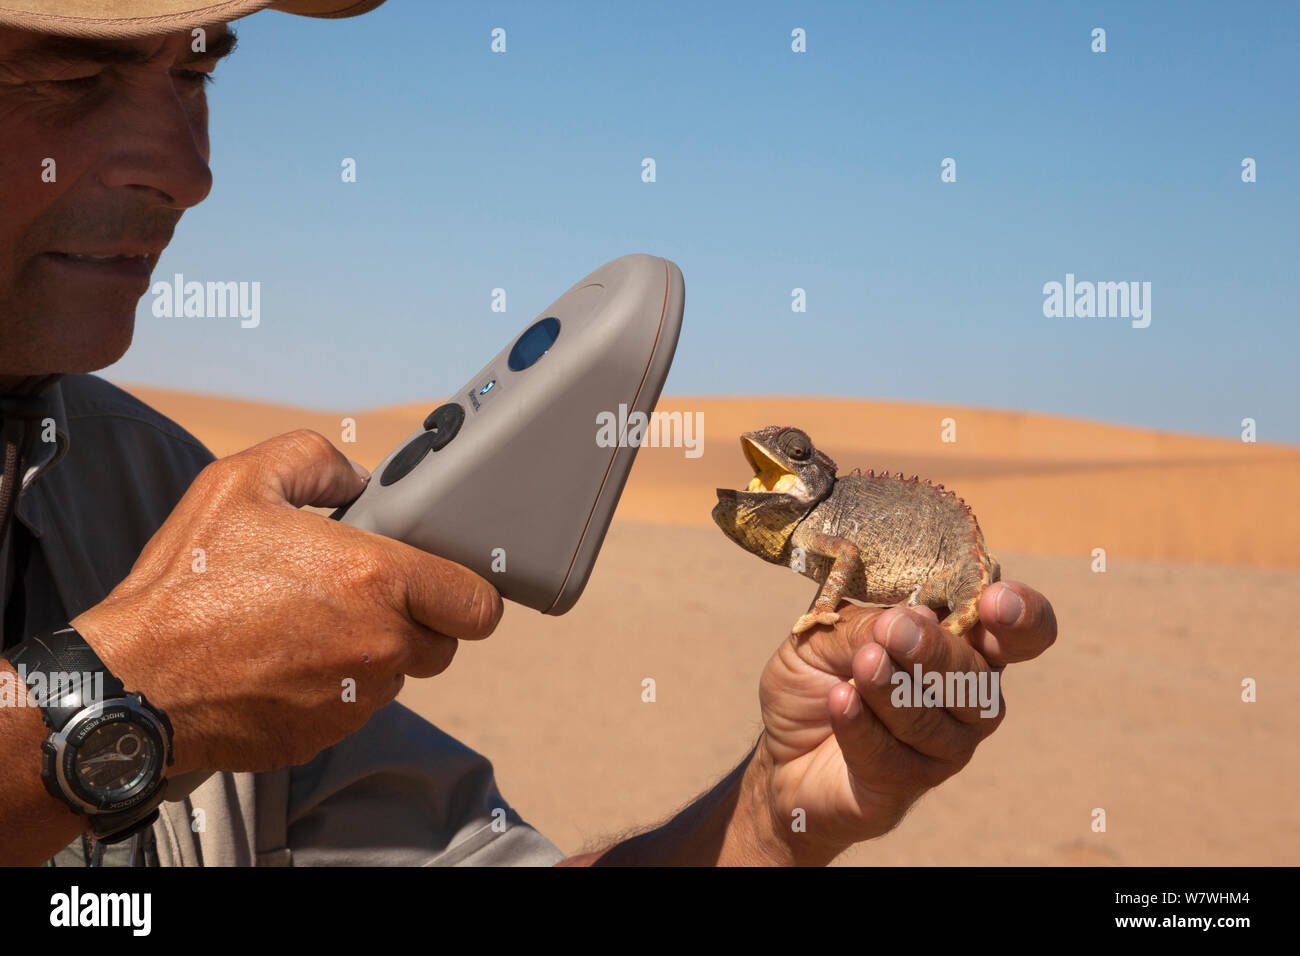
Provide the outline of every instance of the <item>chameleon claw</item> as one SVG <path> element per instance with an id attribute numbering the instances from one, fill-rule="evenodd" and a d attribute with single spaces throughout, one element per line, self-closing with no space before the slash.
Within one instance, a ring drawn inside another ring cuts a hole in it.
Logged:
<path id="1" fill-rule="evenodd" d="M 842 619 L 838 612 L 807 613 L 801 616 L 795 624 L 792 630 L 792 634 L 800 634 L 816 625 L 832 626 Z"/>

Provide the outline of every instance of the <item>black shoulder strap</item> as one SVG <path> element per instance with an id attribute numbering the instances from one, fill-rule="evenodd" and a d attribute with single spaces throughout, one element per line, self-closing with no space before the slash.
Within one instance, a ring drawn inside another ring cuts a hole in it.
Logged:
<path id="1" fill-rule="evenodd" d="M 0 620 L 0 650 L 23 639 L 25 604 L 20 600 L 18 608 L 11 613 L 6 591 L 12 577 L 14 597 L 20 597 L 30 541 L 24 541 L 24 530 L 16 514 L 23 479 L 35 435 L 32 423 L 48 414 L 48 405 L 43 396 L 0 394 L 0 576 L 0 598 L 5 604 L 4 613 Z M 10 554 L 5 556 L 6 547 Z"/>
<path id="2" fill-rule="evenodd" d="M 12 590 L 4 607 L 3 620 L 0 624 L 0 650 L 5 650 L 26 638 L 26 597 L 25 578 L 33 544 L 32 535 L 22 523 L 15 519 L 11 527 L 5 573 L 12 576 Z"/>

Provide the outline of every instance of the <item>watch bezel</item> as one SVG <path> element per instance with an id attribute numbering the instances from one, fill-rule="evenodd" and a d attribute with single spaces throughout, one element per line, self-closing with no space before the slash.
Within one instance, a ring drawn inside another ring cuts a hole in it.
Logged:
<path id="1" fill-rule="evenodd" d="M 61 730 L 52 733 L 46 742 L 60 791 L 83 813 L 98 815 L 126 812 L 147 803 L 165 784 L 165 772 L 170 763 L 168 740 L 162 723 L 136 694 L 85 706 L 70 718 Z M 157 764 L 148 777 L 125 796 L 115 799 L 94 794 L 82 785 L 75 771 L 75 762 L 81 746 L 91 734 L 110 723 L 127 723 L 149 738 L 155 749 Z"/>

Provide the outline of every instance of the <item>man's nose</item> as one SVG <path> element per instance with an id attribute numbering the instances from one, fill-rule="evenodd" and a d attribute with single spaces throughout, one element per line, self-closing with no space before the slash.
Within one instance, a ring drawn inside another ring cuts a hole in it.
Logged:
<path id="1" fill-rule="evenodd" d="M 167 206 L 183 210 L 198 204 L 211 190 L 213 179 L 208 159 L 207 111 L 205 105 L 189 103 L 172 87 L 170 78 L 159 78 L 161 82 L 149 82 L 120 97 L 119 113 L 114 118 L 111 153 L 102 170 L 101 179 L 109 187 L 134 187 L 152 190 L 162 195 Z"/>

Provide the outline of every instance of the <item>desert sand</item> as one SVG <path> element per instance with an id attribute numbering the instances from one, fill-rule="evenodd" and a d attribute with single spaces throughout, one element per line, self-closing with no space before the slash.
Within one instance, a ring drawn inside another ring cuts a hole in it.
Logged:
<path id="1" fill-rule="evenodd" d="M 712 526 L 709 516 L 718 486 L 742 487 L 751 477 L 736 436 L 767 424 L 798 424 L 847 471 L 854 467 L 922 474 L 957 491 L 974 509 L 1007 578 L 1026 582 L 1051 598 L 1060 624 L 1060 639 L 1040 660 L 1009 666 L 1003 681 L 1008 717 L 962 772 L 922 798 L 898 828 L 841 856 L 840 864 L 1294 865 L 1300 862 L 1300 742 L 1300 652 L 1284 620 L 1300 589 L 1300 447 L 1183 435 L 1037 414 L 845 399 L 672 397 L 659 408 L 703 413 L 703 455 L 691 459 L 681 447 L 642 449 L 587 590 L 573 611 L 556 619 L 513 604 L 490 640 L 462 646 L 452 667 L 437 679 L 408 681 L 401 700 L 494 761 L 502 793 L 523 816 L 568 853 L 594 848 L 620 834 L 661 821 L 714 783 L 743 757 L 761 729 L 755 691 L 761 669 L 815 591 L 814 583 L 745 554 Z M 183 425 L 221 457 L 293 428 L 313 427 L 369 469 L 378 465 L 434 404 L 330 413 L 124 384 L 126 389 Z M 1107 832 L 1092 831 L 1093 809 L 1106 809 Z M 657 681 L 656 702 L 640 699 L 645 677 Z M 1257 682 L 1257 702 L 1241 701 L 1246 677 Z M 346 418 L 356 423 L 356 442 L 342 441 Z M 942 441 L 945 418 L 955 423 L 956 442 Z M 1096 571 L 1098 548 L 1105 550 L 1105 572 Z"/>

